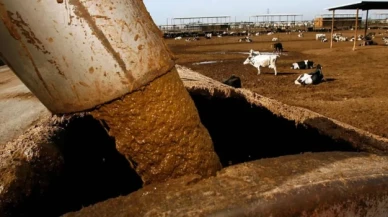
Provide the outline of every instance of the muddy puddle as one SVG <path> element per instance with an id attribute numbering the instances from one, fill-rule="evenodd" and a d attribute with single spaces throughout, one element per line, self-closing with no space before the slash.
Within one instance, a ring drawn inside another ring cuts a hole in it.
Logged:
<path id="1" fill-rule="evenodd" d="M 191 64 L 194 65 L 200 65 L 211 64 L 220 63 L 224 61 L 201 61 L 203 62 L 198 62 Z"/>
<path id="2" fill-rule="evenodd" d="M 234 54 L 249 55 L 249 52 L 240 52 L 224 51 L 217 51 L 213 52 L 208 52 L 205 54 L 222 54 L 220 55 Z M 271 52 L 260 52 L 260 54 L 265 55 L 272 55 L 275 53 Z M 282 53 L 279 55 L 288 56 L 288 53 Z"/>

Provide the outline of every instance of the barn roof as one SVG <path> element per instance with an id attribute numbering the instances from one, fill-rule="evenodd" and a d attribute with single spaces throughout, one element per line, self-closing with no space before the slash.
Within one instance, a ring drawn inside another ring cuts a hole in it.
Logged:
<path id="1" fill-rule="evenodd" d="M 334 7 L 328 8 L 326 9 L 330 11 L 337 10 L 354 10 L 358 9 L 363 10 L 383 10 L 388 9 L 388 1 L 361 1 L 357 2 L 343 5 L 336 6 Z"/>

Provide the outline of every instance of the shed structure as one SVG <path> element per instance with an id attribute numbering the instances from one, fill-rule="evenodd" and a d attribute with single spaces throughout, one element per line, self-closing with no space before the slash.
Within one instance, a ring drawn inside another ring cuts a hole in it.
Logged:
<path id="1" fill-rule="evenodd" d="M 335 11 L 338 10 L 356 10 L 356 19 L 358 16 L 360 8 L 362 11 L 366 11 L 366 23 L 364 31 L 364 35 L 366 35 L 368 19 L 368 14 L 369 10 L 387 10 L 388 8 L 388 1 L 359 1 L 359 2 L 348 4 L 327 8 L 327 10 L 332 11 L 332 22 L 331 35 L 331 39 L 330 48 L 332 48 L 333 42 L 333 35 L 334 19 Z M 358 20 L 357 18 L 356 20 L 354 38 L 357 39 Z M 353 49 L 354 51 L 356 47 L 356 40 L 354 40 Z"/>

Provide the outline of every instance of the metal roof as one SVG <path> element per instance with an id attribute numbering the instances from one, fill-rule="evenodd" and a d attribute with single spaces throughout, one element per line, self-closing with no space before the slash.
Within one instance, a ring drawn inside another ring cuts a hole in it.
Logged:
<path id="1" fill-rule="evenodd" d="M 361 1 L 353 3 L 337 6 L 329 8 L 326 9 L 330 11 L 337 10 L 353 10 L 357 9 L 366 10 L 383 10 L 388 9 L 388 1 Z"/>
<path id="2" fill-rule="evenodd" d="M 303 14 L 257 14 L 259 15 L 254 15 L 250 17 L 258 17 L 269 16 L 267 17 L 276 16 L 303 16 Z"/>
<path id="3" fill-rule="evenodd" d="M 211 16 L 207 17 L 187 17 L 173 18 L 171 19 L 199 19 L 214 18 L 231 18 L 231 16 Z"/>

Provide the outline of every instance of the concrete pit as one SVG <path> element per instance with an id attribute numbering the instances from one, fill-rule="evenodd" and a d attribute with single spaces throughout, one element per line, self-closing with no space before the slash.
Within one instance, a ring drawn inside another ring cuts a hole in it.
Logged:
<path id="1" fill-rule="evenodd" d="M 176 183 L 176 191 L 187 191 L 186 185 L 203 185 L 203 189 L 211 190 L 214 186 L 207 188 L 205 183 L 208 179 L 218 183 L 219 175 L 209 178 L 190 172 L 181 172 L 179 176 L 168 170 L 164 174 L 165 181 L 157 181 L 152 184 L 145 183 L 141 173 L 133 169 L 126 158 L 136 159 L 136 155 L 132 158 L 131 151 L 125 152 L 129 155 L 119 153 L 120 146 L 114 136 L 108 122 L 93 112 L 59 117 L 55 116 L 45 122 L 38 124 L 16 141 L 8 143 L 8 150 L 19 150 L 15 152 L 1 152 L 2 170 L 9 173 L 23 169 L 31 181 L 25 186 L 25 178 L 19 174 L 11 176 L 2 175 L 1 183 L 4 190 L 0 192 L 0 209 L 2 216 L 27 216 L 31 215 L 56 216 L 79 210 L 84 207 L 91 206 L 87 209 L 106 209 L 99 205 L 107 199 L 127 195 L 113 200 L 138 197 L 136 191 L 146 193 L 154 186 L 164 189 L 166 185 L 175 188 L 173 178 L 181 177 L 190 184 L 180 185 Z M 339 160 L 358 156 L 357 152 L 384 153 L 387 142 L 382 138 L 367 133 L 360 130 L 304 109 L 288 106 L 243 89 L 234 89 L 190 71 L 178 67 L 181 78 L 197 109 L 201 121 L 208 131 L 214 144 L 214 149 L 224 168 L 220 172 L 240 170 L 246 162 L 262 165 L 255 160 L 277 157 L 273 160 L 276 164 L 266 164 L 268 168 L 260 172 L 261 176 L 270 176 L 274 173 L 282 173 L 276 169 L 286 156 L 296 154 L 292 158 L 298 159 L 291 170 L 299 174 L 305 174 L 297 168 L 303 164 L 303 153 L 325 152 L 320 155 L 307 155 L 311 158 L 325 158 L 331 154 L 345 157 L 334 158 L 333 163 Z M 123 210 L 123 215 L 132 213 L 132 207 L 141 206 L 145 211 L 151 207 L 163 206 L 162 200 L 155 197 L 154 201 L 131 199 L 129 208 Z M 26 160 L 13 160 L 21 158 L 25 152 L 25 147 L 33 147 L 34 153 L 44 152 L 47 157 L 41 159 L 37 153 Z M 193 197 L 189 209 L 198 209 L 201 203 Z M 155 152 L 162 155 L 166 152 L 173 155 L 176 152 L 161 149 Z M 224 198 L 222 203 L 226 208 L 231 201 Z M 4 182 L 4 177 L 14 177 L 8 182 Z M 243 187 L 235 183 L 236 192 Z M 271 137 L 270 132 L 276 132 L 277 137 Z M 223 189 L 218 189 L 216 194 L 223 194 Z M 369 194 L 373 195 L 378 192 L 371 189 Z M 111 109 L 101 107 L 99 112 Z M 173 74 L 169 74 L 170 78 L 178 78 Z M 109 213 L 109 210 L 101 210 L 101 213 Z M 14 162 L 25 162 L 24 166 Z M 109 205 L 109 209 L 113 211 L 114 206 Z M 12 188 L 16 185 L 25 188 Z M 155 131 L 151 131 L 145 137 L 149 136 Z M 385 186 L 376 186 L 381 190 Z M 224 209 L 218 206 L 218 212 Z M 85 214 L 85 208 L 79 214 Z M 166 190 L 166 195 L 173 193 Z M 283 177 L 288 180 L 286 172 Z M 42 186 L 36 183 L 47 183 Z M 336 181 L 332 176 L 329 180 Z M 345 201 L 347 195 L 342 195 Z M 180 138 L 186 136 L 178 134 Z M 171 203 L 178 203 L 173 199 Z M 363 153 L 359 156 L 368 156 Z M 38 165 L 34 167 L 25 165 Z M 260 189 L 260 183 L 256 183 Z M 167 172 L 171 172 L 171 176 Z"/>

